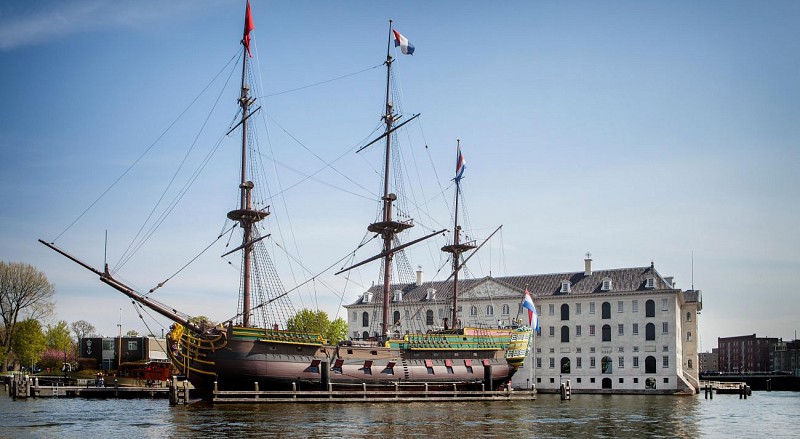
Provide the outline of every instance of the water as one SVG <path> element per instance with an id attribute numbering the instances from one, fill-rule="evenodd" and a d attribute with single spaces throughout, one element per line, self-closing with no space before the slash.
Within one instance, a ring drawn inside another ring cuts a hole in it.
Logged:
<path id="1" fill-rule="evenodd" d="M 637 437 L 693 438 L 700 437 L 800 437 L 800 425 L 796 421 L 800 411 L 800 393 L 784 392 L 755 392 L 750 398 L 741 401 L 737 395 L 715 395 L 714 400 L 705 400 L 702 395 L 692 397 L 613 395 L 572 395 L 572 401 L 562 402 L 557 395 L 540 395 L 536 401 L 522 402 L 401 403 L 395 404 L 211 405 L 204 403 L 170 407 L 167 400 L 100 400 L 53 398 L 12 401 L 8 396 L 0 396 L 0 437 L 67 438 L 118 438 L 305 437 L 432 437 L 436 438 L 507 437 Z"/>

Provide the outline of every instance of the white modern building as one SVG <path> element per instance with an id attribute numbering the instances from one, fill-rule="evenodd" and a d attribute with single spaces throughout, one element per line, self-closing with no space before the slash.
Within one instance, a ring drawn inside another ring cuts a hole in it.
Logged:
<path id="1" fill-rule="evenodd" d="M 526 287 L 530 292 L 538 309 L 540 329 L 533 344 L 533 362 L 529 358 L 513 378 L 514 387 L 526 387 L 533 383 L 541 392 L 558 391 L 562 382 L 569 380 L 573 393 L 689 393 L 698 390 L 698 314 L 703 309 L 700 290 L 679 290 L 671 277 L 662 277 L 651 262 L 650 266 L 593 271 L 591 259 L 587 255 L 583 271 L 563 273 L 459 280 L 458 317 L 462 326 L 482 326 L 511 325 L 523 318 L 521 303 Z M 424 282 L 419 270 L 416 283 L 393 285 L 391 321 L 393 334 L 421 333 L 450 326 L 445 319 L 452 314 L 452 281 Z M 379 287 L 372 287 L 354 303 L 347 305 L 349 334 L 354 339 L 376 337 L 380 334 L 382 294 Z"/>

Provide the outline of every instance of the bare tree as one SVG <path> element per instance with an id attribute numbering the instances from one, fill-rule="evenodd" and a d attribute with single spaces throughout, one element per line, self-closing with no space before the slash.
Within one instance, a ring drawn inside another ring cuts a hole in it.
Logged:
<path id="1" fill-rule="evenodd" d="M 12 351 L 12 344 L 15 334 L 15 329 L 17 322 L 25 318 L 39 318 L 53 306 L 49 300 L 55 293 L 54 287 L 48 280 L 45 275 L 30 264 L 20 263 L 8 263 L 0 261 L 0 315 L 3 325 L 2 337 L 0 343 L 3 370 L 8 370 L 9 355 Z"/>

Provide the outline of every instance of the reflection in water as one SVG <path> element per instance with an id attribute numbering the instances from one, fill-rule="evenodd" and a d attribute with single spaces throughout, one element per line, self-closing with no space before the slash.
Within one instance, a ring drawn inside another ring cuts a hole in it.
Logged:
<path id="1" fill-rule="evenodd" d="M 457 439 L 485 436 L 534 437 L 715 437 L 725 435 L 740 437 L 799 437 L 800 428 L 794 420 L 800 409 L 800 393 L 780 392 L 757 392 L 747 400 L 739 400 L 737 395 L 718 395 L 712 400 L 705 400 L 702 395 L 691 397 L 619 395 L 572 395 L 572 401 L 561 402 L 558 395 L 540 395 L 536 402 L 495 402 L 323 404 L 282 405 L 211 405 L 199 402 L 185 406 L 169 407 L 166 400 L 93 400 L 56 398 L 16 401 L 0 395 L 0 413 L 4 414 L 0 436 L 5 437 L 174 437 L 316 437 L 440 437 L 457 435 Z"/>

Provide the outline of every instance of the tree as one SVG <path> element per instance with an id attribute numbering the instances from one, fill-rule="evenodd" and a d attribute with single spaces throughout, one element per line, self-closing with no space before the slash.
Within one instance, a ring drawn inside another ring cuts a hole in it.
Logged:
<path id="1" fill-rule="evenodd" d="M 62 352 L 71 351 L 73 348 L 73 341 L 66 321 L 62 320 L 53 325 L 48 324 L 45 331 L 46 344 L 48 348 L 57 350 Z"/>
<path id="2" fill-rule="evenodd" d="M 70 325 L 73 333 L 75 334 L 76 339 L 76 343 L 80 343 L 81 338 L 91 337 L 95 333 L 96 329 L 92 324 L 84 320 L 81 320 L 74 322 Z"/>
<path id="3" fill-rule="evenodd" d="M 39 361 L 41 354 L 47 349 L 46 340 L 41 325 L 38 320 L 31 319 L 27 319 L 16 323 L 16 334 L 12 343 L 12 350 L 21 364 L 26 366 L 35 364 Z"/>
<path id="4" fill-rule="evenodd" d="M 134 330 L 130 330 L 126 332 L 125 336 L 128 337 L 138 337 L 139 335 L 138 331 Z"/>
<path id="5" fill-rule="evenodd" d="M 0 317 L 3 325 L 2 338 L 0 344 L 3 360 L 3 371 L 8 369 L 9 354 L 13 351 L 12 345 L 16 334 L 18 321 L 25 318 L 34 319 L 42 316 L 51 310 L 52 306 L 49 300 L 55 293 L 54 287 L 48 280 L 44 274 L 31 265 L 22 263 L 7 263 L 0 261 Z"/>
<path id="6" fill-rule="evenodd" d="M 326 312 L 320 310 L 314 311 L 306 309 L 302 309 L 287 321 L 287 329 L 295 331 L 311 333 L 318 333 L 328 340 L 328 342 L 334 344 L 346 338 L 347 332 L 347 324 L 341 317 L 331 322 Z"/>

